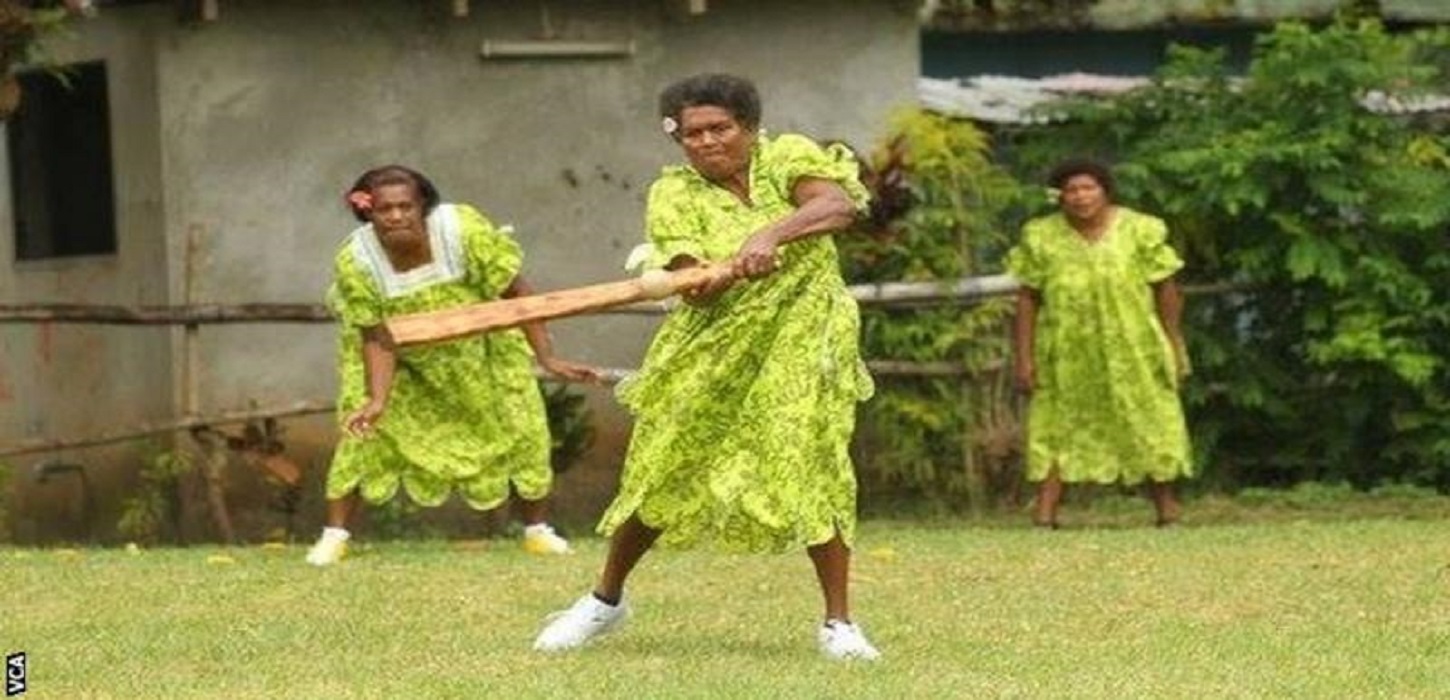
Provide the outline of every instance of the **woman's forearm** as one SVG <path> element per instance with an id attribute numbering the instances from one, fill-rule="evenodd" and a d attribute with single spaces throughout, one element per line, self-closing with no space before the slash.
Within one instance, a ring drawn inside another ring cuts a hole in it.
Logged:
<path id="1" fill-rule="evenodd" d="M 1018 361 L 1032 360 L 1035 340 L 1035 329 L 1039 303 L 1037 293 L 1032 289 L 1025 287 L 1020 287 L 1016 296 L 1016 312 L 1014 320 L 1014 347 Z"/>
<path id="2" fill-rule="evenodd" d="M 1181 321 L 1183 310 L 1183 298 L 1178 284 L 1170 278 L 1153 285 L 1156 312 L 1165 331 L 1169 336 L 1175 339 L 1181 337 Z"/>
<path id="3" fill-rule="evenodd" d="M 362 356 L 365 370 L 367 391 L 370 401 L 386 405 L 390 392 L 396 365 L 396 350 L 390 338 L 381 326 L 363 329 Z"/>
<path id="4" fill-rule="evenodd" d="M 521 327 L 537 361 L 542 362 L 547 360 L 553 356 L 552 342 L 544 323 L 540 321 L 524 323 Z"/>
<path id="5" fill-rule="evenodd" d="M 552 340 L 549 335 L 545 324 L 541 321 L 536 321 L 520 325 L 527 342 L 531 348 L 537 361 L 544 362 L 553 356 Z M 502 298 L 512 298 L 532 295 L 535 291 L 522 276 L 518 276 L 502 294 Z"/>
<path id="6" fill-rule="evenodd" d="M 857 215 L 856 207 L 841 187 L 833 181 L 810 179 L 798 183 L 793 193 L 797 207 L 791 214 L 776 222 L 770 227 L 776 235 L 777 242 L 782 244 L 808 237 L 815 234 L 839 231 L 847 228 L 855 222 Z"/>

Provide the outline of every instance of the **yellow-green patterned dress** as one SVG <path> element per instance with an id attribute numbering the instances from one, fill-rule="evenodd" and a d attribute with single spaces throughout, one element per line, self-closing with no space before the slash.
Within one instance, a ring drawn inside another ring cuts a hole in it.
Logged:
<path id="1" fill-rule="evenodd" d="M 662 533 L 661 542 L 670 546 L 710 542 L 731 551 L 782 551 L 823 543 L 840 533 L 848 545 L 854 539 L 857 484 L 848 451 L 857 403 L 871 396 L 872 384 L 858 353 L 859 310 L 840 276 L 836 247 L 828 235 L 820 235 L 783 246 L 779 270 L 763 280 L 739 283 L 706 308 L 681 305 L 664 320 L 636 376 L 621 384 L 616 393 L 636 418 L 618 495 L 601 520 L 599 531 L 608 535 L 632 514 Z M 679 254 L 713 262 L 729 259 L 752 233 L 792 212 L 791 188 L 802 176 L 837 181 L 861 208 L 868 196 L 857 180 L 857 162 L 843 149 L 823 149 L 805 137 L 786 134 L 771 140 L 762 135 L 752 155 L 749 205 L 687 166 L 669 167 L 651 187 L 647 208 L 647 232 L 654 251 L 646 266 L 659 268 Z"/>
<path id="2" fill-rule="evenodd" d="M 1007 255 L 1008 272 L 1041 294 L 1035 337 L 1036 386 L 1030 401 L 1027 431 L 1027 479 L 1035 481 L 1046 479 L 1055 466 L 1062 481 L 1135 484 L 1146 480 L 1164 482 L 1191 475 L 1192 467 L 1188 435 L 1179 395 L 1173 348 L 1156 312 L 1151 284 L 1171 277 L 1184 263 L 1167 242 L 1164 221 L 1120 206 L 1104 237 L 1091 243 L 1076 232 L 1061 213 L 1032 220 L 1024 228 L 1021 242 Z"/>
<path id="3" fill-rule="evenodd" d="M 533 355 L 521 331 L 507 330 L 436 345 L 400 349 L 389 403 L 371 438 L 356 438 L 344 432 L 333 458 L 327 482 L 327 497 L 336 500 L 355 490 L 371 503 L 392 499 L 400 484 L 414 501 L 425 506 L 441 505 L 455 488 L 472 508 L 492 509 L 508 497 L 510 481 L 523 499 L 535 500 L 546 496 L 551 486 L 548 427 L 538 383 L 532 373 Z M 335 256 L 335 278 L 328 294 L 329 304 L 340 321 L 338 361 L 340 376 L 339 419 L 360 408 L 367 400 L 360 330 L 399 314 L 439 310 L 498 298 L 519 273 L 523 256 L 516 242 L 471 206 L 441 204 L 426 218 L 433 262 L 401 273 L 395 272 L 369 224 L 354 230 Z"/>

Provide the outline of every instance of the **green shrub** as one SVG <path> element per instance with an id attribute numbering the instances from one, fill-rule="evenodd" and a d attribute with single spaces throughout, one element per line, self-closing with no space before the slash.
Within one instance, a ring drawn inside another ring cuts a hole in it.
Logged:
<path id="1" fill-rule="evenodd" d="M 551 386 L 544 385 L 544 394 L 551 438 L 551 464 L 555 473 L 562 473 L 571 468 L 593 443 L 595 433 L 584 395 L 566 384 L 561 383 Z"/>
<path id="2" fill-rule="evenodd" d="M 167 527 L 173 527 L 180 515 L 177 488 L 180 479 L 194 467 L 187 453 L 162 449 L 155 445 L 148 445 L 139 476 L 140 484 L 135 494 L 122 501 L 122 512 L 116 528 L 123 536 L 135 542 L 155 543 Z"/>
<path id="3" fill-rule="evenodd" d="M 878 395 L 861 410 L 861 470 L 869 494 L 890 487 L 949 508 L 986 505 L 1003 489 L 995 484 L 1017 481 L 1019 423 L 1002 369 L 1009 350 L 1004 329 L 1011 305 L 1000 299 L 992 302 L 864 309 L 862 316 L 864 356 L 877 360 L 947 363 L 968 373 L 962 377 L 878 377 Z M 914 109 L 897 115 L 883 145 L 872 155 L 865 179 L 882 201 L 895 204 L 909 198 L 911 206 L 898 216 L 876 218 L 872 231 L 838 238 L 847 277 L 852 283 L 899 281 L 951 281 L 985 270 L 984 260 L 998 255 L 1008 239 L 1001 223 L 1022 194 L 1014 180 L 990 161 L 988 137 L 970 123 Z"/>
<path id="4" fill-rule="evenodd" d="M 1113 99 L 1054 106 L 1071 118 L 1065 125 L 1027 128 L 1013 138 L 1019 173 L 1034 177 L 1062 156 L 1088 149 L 1117 163 L 1121 201 L 1166 217 L 1187 260 L 1187 281 L 1232 283 L 1229 292 L 1191 297 L 1184 322 L 1196 372 L 1186 389 L 1190 423 L 1208 484 L 1224 488 L 1346 481 L 1364 489 L 1386 481 L 1450 488 L 1450 165 L 1450 140 L 1438 124 L 1366 108 L 1446 88 L 1450 30 L 1392 34 L 1375 21 L 1343 21 L 1321 28 L 1286 22 L 1259 38 L 1246 76 L 1231 78 L 1220 53 L 1175 46 L 1150 86 Z"/>

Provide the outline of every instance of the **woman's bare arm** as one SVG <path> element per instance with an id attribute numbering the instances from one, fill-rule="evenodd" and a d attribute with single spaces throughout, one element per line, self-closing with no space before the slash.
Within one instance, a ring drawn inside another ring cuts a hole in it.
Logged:
<path id="1" fill-rule="evenodd" d="M 1041 303 L 1040 294 L 1033 288 L 1023 286 L 1018 289 L 1016 296 L 1016 313 L 1014 321 L 1014 377 L 1018 390 L 1030 393 L 1035 387 L 1035 367 L 1034 352 L 1036 320 Z"/>

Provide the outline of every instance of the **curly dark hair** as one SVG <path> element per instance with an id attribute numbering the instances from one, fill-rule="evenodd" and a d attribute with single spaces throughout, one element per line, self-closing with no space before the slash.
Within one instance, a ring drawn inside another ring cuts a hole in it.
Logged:
<path id="1" fill-rule="evenodd" d="M 386 165 L 365 171 L 344 194 L 345 198 L 355 192 L 372 192 L 381 186 L 402 184 L 412 186 L 423 203 L 423 215 L 427 216 L 437 207 L 441 200 L 440 194 L 434 184 L 425 176 L 417 171 L 402 165 Z M 367 212 L 348 202 L 348 206 L 356 219 L 365 223 L 370 221 Z"/>
<path id="2" fill-rule="evenodd" d="M 681 112 L 687 107 L 713 106 L 725 109 L 745 128 L 752 130 L 759 126 L 761 118 L 761 101 L 755 85 L 749 79 L 727 74 L 710 73 L 692 76 L 673 83 L 662 91 L 659 98 L 660 116 L 679 120 Z"/>
<path id="3" fill-rule="evenodd" d="M 1103 189 L 1109 198 L 1113 198 L 1116 193 L 1116 183 L 1110 168 L 1106 165 L 1098 161 L 1086 158 L 1071 158 L 1058 163 L 1052 170 L 1047 179 L 1049 186 L 1060 190 L 1069 179 L 1081 175 L 1085 175 L 1094 179 Z"/>

